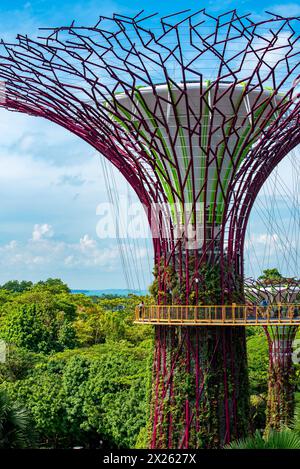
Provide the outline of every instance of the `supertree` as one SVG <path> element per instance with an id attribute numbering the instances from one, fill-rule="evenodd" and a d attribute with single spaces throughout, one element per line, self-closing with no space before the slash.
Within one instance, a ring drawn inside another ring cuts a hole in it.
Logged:
<path id="1" fill-rule="evenodd" d="M 283 427 L 291 424 L 294 416 L 295 392 L 295 370 L 292 358 L 293 356 L 293 343 L 298 329 L 298 325 L 264 325 L 263 328 L 268 342 L 269 358 L 268 381 L 268 388 L 266 420 L 266 434 L 270 429 L 279 430 Z M 258 280 L 248 279 L 245 283 L 245 297 L 253 304 L 259 305 L 264 301 L 273 314 L 278 315 L 278 308 L 284 309 L 293 308 L 293 314 L 299 316 L 300 282 L 299 280 L 281 278 L 275 279 Z M 283 315 L 289 311 L 282 311 Z M 282 304 L 290 306 L 281 306 Z"/>
<path id="2" fill-rule="evenodd" d="M 158 304 L 225 304 L 243 300 L 243 247 L 248 218 L 257 193 L 270 173 L 285 155 L 299 143 L 299 101 L 296 95 L 299 46 L 298 19 L 270 15 L 268 19 L 255 23 L 249 15 L 239 16 L 235 10 L 216 18 L 203 10 L 193 13 L 184 11 L 156 20 L 152 15 L 144 17 L 142 12 L 133 17 L 115 15 L 111 18 L 103 17 L 92 27 L 54 27 L 35 40 L 19 35 L 15 44 L 2 44 L 0 75 L 5 83 L 4 108 L 43 117 L 66 128 L 91 144 L 117 167 L 134 189 L 145 208 L 152 231 L 155 260 L 155 279 L 151 289 Z M 151 448 L 217 447 L 247 432 L 249 401 L 244 327 L 233 327 L 162 325 L 157 321 L 155 328 L 155 344 L 149 439 Z"/>

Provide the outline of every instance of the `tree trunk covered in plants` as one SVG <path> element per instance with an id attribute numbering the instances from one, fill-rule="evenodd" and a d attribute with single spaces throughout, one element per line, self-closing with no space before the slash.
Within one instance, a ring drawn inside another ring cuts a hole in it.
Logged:
<path id="1" fill-rule="evenodd" d="M 211 327 L 193 326 L 187 327 L 165 326 L 156 326 L 156 341 L 153 374 L 153 383 L 151 409 L 151 448 L 218 448 L 232 440 L 247 434 L 249 413 L 249 402 L 245 334 L 245 329 L 241 327 Z"/>
<path id="2" fill-rule="evenodd" d="M 269 347 L 269 359 L 268 388 L 266 426 L 265 433 L 268 434 L 270 430 L 279 430 L 284 426 L 288 425 L 293 421 L 295 403 L 294 399 L 295 387 L 295 371 L 292 359 L 292 346 L 298 326 L 274 326 L 264 328 L 267 336 Z"/>

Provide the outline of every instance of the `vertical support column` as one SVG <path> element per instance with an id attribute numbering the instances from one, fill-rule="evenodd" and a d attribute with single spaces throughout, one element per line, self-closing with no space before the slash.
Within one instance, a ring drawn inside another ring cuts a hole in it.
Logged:
<path id="1" fill-rule="evenodd" d="M 153 371 L 153 382 L 151 412 L 151 448 L 216 448 L 221 447 L 232 439 L 244 436 L 248 430 L 249 405 L 248 384 L 245 341 L 245 329 L 241 327 L 184 327 L 156 326 L 155 335 L 155 359 Z"/>
<path id="2" fill-rule="evenodd" d="M 292 346 L 297 330 L 298 326 L 263 326 L 267 337 L 269 348 L 268 394 L 267 403 L 267 415 L 266 428 L 265 432 L 267 433 L 271 430 L 280 430 L 282 427 L 290 424 L 293 418 L 294 410 L 295 372 L 292 360 Z"/>

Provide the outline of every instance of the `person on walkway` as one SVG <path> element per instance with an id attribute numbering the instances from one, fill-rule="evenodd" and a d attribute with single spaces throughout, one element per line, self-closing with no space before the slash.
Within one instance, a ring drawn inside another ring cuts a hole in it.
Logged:
<path id="1" fill-rule="evenodd" d="M 139 315 L 139 319 L 142 319 L 143 318 L 144 306 L 144 302 L 143 300 L 139 303 L 138 307 Z"/>
<path id="2" fill-rule="evenodd" d="M 267 310 L 269 303 L 268 301 L 265 297 L 264 300 L 263 298 L 259 304 L 260 307 L 259 310 L 261 318 L 262 319 L 266 319 L 267 314 L 268 312 L 268 308 Z"/>

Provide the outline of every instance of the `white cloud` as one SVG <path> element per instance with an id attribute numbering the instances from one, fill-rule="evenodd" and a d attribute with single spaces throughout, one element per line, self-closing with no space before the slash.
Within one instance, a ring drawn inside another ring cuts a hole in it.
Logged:
<path id="1" fill-rule="evenodd" d="M 282 4 L 274 5 L 270 6 L 267 10 L 282 16 L 285 17 L 291 17 L 295 16 L 300 15 L 300 5 L 296 3 L 284 3 Z"/>
<path id="2" fill-rule="evenodd" d="M 65 174 L 61 176 L 60 175 L 59 182 L 58 181 L 57 185 L 66 185 L 77 186 L 81 186 L 87 182 L 80 174 L 76 175 L 71 175 Z"/>
<path id="3" fill-rule="evenodd" d="M 33 135 L 27 134 L 27 135 L 25 134 L 20 140 L 18 143 L 19 145 L 20 150 L 26 152 L 30 150 L 33 146 L 35 142 L 35 139 Z"/>
<path id="4" fill-rule="evenodd" d="M 248 236 L 245 241 L 245 251 L 251 252 L 254 250 L 256 254 L 261 255 L 267 250 L 270 252 L 275 252 L 275 250 L 281 246 L 281 241 L 277 233 L 254 233 L 250 235 L 252 236 Z"/>
<path id="5" fill-rule="evenodd" d="M 51 238 L 53 235 L 54 234 L 52 226 L 46 223 L 44 224 L 35 224 L 33 229 L 32 236 L 32 240 L 35 241 L 39 241 L 44 238 Z"/>
<path id="6" fill-rule="evenodd" d="M 69 266 L 73 265 L 74 261 L 74 256 L 72 255 L 67 256 L 64 260 L 64 264 L 67 266 Z"/>
<path id="7" fill-rule="evenodd" d="M 32 260 L 33 264 L 38 265 L 43 265 L 44 263 L 44 258 L 41 256 L 34 256 Z"/>
<path id="8" fill-rule="evenodd" d="M 14 250 L 17 246 L 17 241 L 15 240 L 10 241 L 8 244 L 5 245 L 5 249 L 9 250 L 7 251 L 11 250 Z"/>
<path id="9" fill-rule="evenodd" d="M 91 238 L 86 234 L 81 238 L 80 239 L 80 246 L 82 250 L 91 249 L 96 247 L 96 241 Z"/>
<path id="10" fill-rule="evenodd" d="M 257 243 L 267 245 L 271 245 L 277 242 L 279 239 L 278 235 L 276 233 L 270 234 L 263 233 L 258 235 L 254 239 Z"/>
<path id="11" fill-rule="evenodd" d="M 52 226 L 48 224 L 36 224 L 33 229 L 32 238 L 23 243 L 13 240 L 0 247 L 0 265 L 8 267 L 11 266 L 17 267 L 22 271 L 25 269 L 32 271 L 37 268 L 49 268 L 54 265 L 57 271 L 61 271 L 61 269 L 86 268 L 96 267 L 105 269 L 105 271 L 112 271 L 120 269 L 120 255 L 118 246 L 114 243 L 110 246 L 101 246 L 101 242 L 97 242 L 87 234 L 83 235 L 76 244 L 57 240 L 53 237 L 54 233 Z M 147 250 L 139 248 L 136 252 L 137 258 L 144 259 L 147 255 Z M 128 249 L 133 249 L 128 244 Z"/>

